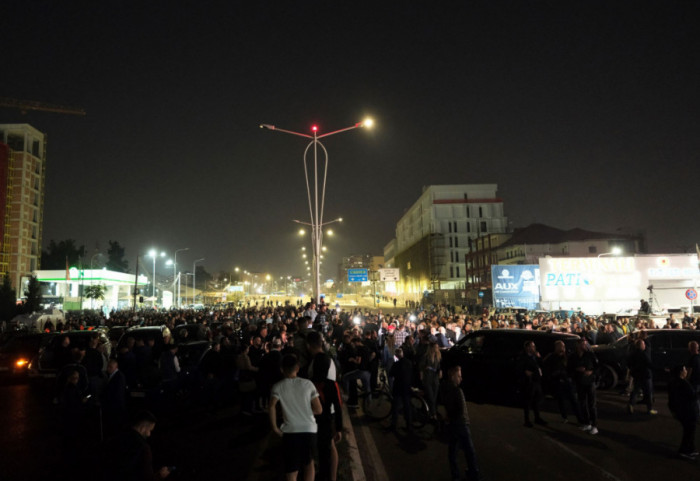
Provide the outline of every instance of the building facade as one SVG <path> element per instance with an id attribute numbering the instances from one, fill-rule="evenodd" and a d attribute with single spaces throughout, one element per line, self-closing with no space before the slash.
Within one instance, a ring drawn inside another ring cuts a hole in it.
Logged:
<path id="1" fill-rule="evenodd" d="M 19 297 L 23 291 L 22 278 L 29 276 L 40 267 L 45 181 L 46 146 L 46 135 L 28 124 L 0 124 L 0 207 L 4 216 L 3 221 L 0 254 L 0 267 L 3 276 L 8 276 Z"/>
<path id="2" fill-rule="evenodd" d="M 473 241 L 484 234 L 505 233 L 507 228 L 507 219 L 504 214 L 503 201 L 497 197 L 497 184 L 464 184 L 460 185 L 436 185 L 424 187 L 422 194 L 397 223 L 395 240 L 386 245 L 393 255 L 392 266 L 400 269 L 401 277 L 397 293 L 408 299 L 415 299 L 427 291 L 464 289 L 465 279 L 464 259 Z"/>
<path id="3" fill-rule="evenodd" d="M 579 229 L 564 230 L 541 224 L 533 224 L 509 234 L 487 234 L 473 241 L 473 249 L 465 257 L 466 281 L 466 297 L 471 304 L 488 303 L 493 284 L 491 274 L 491 265 L 537 265 L 542 257 L 586 257 L 611 256 L 613 248 L 619 248 L 624 255 L 638 254 L 644 252 L 644 239 L 640 236 L 625 235 L 595 232 Z M 479 292 L 487 294 L 484 298 L 479 299 Z"/>

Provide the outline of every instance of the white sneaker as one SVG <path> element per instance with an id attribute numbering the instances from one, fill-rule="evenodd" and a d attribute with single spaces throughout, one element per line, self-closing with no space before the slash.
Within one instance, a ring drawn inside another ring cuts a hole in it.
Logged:
<path id="1" fill-rule="evenodd" d="M 594 428 L 589 424 L 587 425 L 585 425 L 579 429 L 583 430 L 581 431 L 585 431 L 587 432 L 592 430 Z"/>
<path id="2" fill-rule="evenodd" d="M 591 436 L 592 435 L 595 435 L 599 433 L 598 429 L 596 427 L 592 427 L 590 431 Z"/>

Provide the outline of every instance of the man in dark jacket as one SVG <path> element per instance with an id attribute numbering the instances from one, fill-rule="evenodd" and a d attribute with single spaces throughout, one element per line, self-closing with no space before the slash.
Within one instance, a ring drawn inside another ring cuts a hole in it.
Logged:
<path id="1" fill-rule="evenodd" d="M 335 445 L 342 439 L 343 419 L 338 386 L 336 381 L 337 375 L 334 364 L 330 357 L 323 349 L 323 338 L 320 332 L 314 331 L 309 333 L 306 340 L 311 360 L 309 371 L 310 379 L 315 385 L 320 397 L 322 408 L 322 413 L 315 416 L 317 427 L 317 443 L 319 466 L 318 479 L 324 481 L 336 480 L 338 465 L 338 453 Z"/>
<path id="2" fill-rule="evenodd" d="M 107 365 L 107 370 L 108 378 L 101 399 L 102 414 L 104 422 L 105 431 L 108 436 L 115 434 L 119 426 L 123 426 L 126 420 L 126 379 L 124 375 L 118 368 L 118 363 L 116 359 L 110 359 Z"/>
<path id="3" fill-rule="evenodd" d="M 578 397 L 580 413 L 581 413 L 582 430 L 594 435 L 598 434 L 597 421 L 596 391 L 595 376 L 598 366 L 598 361 L 595 355 L 590 349 L 586 339 L 582 338 L 577 341 L 576 350 L 571 356 L 568 361 L 568 366 L 569 372 L 575 384 Z"/>
<path id="4" fill-rule="evenodd" d="M 628 411 L 630 414 L 634 412 L 634 407 L 637 400 L 637 393 L 640 388 L 642 389 L 647 406 L 647 412 L 651 415 L 656 415 L 657 411 L 653 409 L 652 372 L 652 363 L 646 352 L 646 345 L 644 339 L 636 339 L 635 346 L 628 358 L 628 367 L 633 378 L 633 385 L 629 400 Z"/>
<path id="5" fill-rule="evenodd" d="M 149 481 L 166 478 L 170 473 L 169 467 L 161 467 L 158 471 L 154 471 L 152 463 L 152 451 L 146 440 L 150 435 L 156 424 L 156 419 L 150 412 L 144 411 L 136 415 L 130 429 L 110 442 L 107 447 L 106 454 L 107 459 L 104 464 L 105 479 L 109 481 L 127 481 L 138 480 Z"/>
<path id="6" fill-rule="evenodd" d="M 519 360 L 519 372 L 520 386 L 523 404 L 524 414 L 524 427 L 530 427 L 534 426 L 530 420 L 529 412 L 532 408 L 535 423 L 542 425 L 548 424 L 540 416 L 539 407 L 543 397 L 542 384 L 542 371 L 539 365 L 539 354 L 533 341 L 526 341 L 524 344 L 524 351 Z"/>
<path id="7" fill-rule="evenodd" d="M 688 373 L 685 366 L 678 366 L 673 368 L 669 385 L 669 395 L 668 402 L 669 408 L 674 417 L 681 423 L 683 429 L 683 433 L 681 445 L 679 449 L 679 455 L 684 458 L 694 461 L 699 454 L 695 447 L 695 435 L 697 426 L 697 422 L 700 416 L 695 391 L 687 380 Z"/>
<path id="8" fill-rule="evenodd" d="M 403 348 L 396 348 L 395 355 L 398 360 L 394 363 L 389 374 L 394 380 L 392 391 L 393 398 L 392 405 L 392 413 L 390 429 L 392 430 L 396 429 L 399 409 L 403 408 L 407 432 L 413 433 L 411 406 L 410 401 L 411 389 L 413 381 L 413 365 L 409 359 L 404 357 Z"/>
<path id="9" fill-rule="evenodd" d="M 451 474 L 453 480 L 461 479 L 457 461 L 457 449 L 461 448 L 465 453 L 468 468 L 466 478 L 471 481 L 479 479 L 479 473 L 477 465 L 475 451 L 469 427 L 470 422 L 465 397 L 460 385 L 462 381 L 461 367 L 454 366 L 448 370 L 448 378 L 442 383 L 442 398 L 445 406 L 447 418 L 447 428 L 449 437 L 448 456 Z"/>
<path id="10" fill-rule="evenodd" d="M 568 362 L 565 344 L 562 340 L 557 340 L 554 344 L 554 351 L 546 356 L 543 362 L 545 374 L 549 380 L 558 402 L 559 410 L 564 422 L 568 422 L 566 403 L 571 405 L 578 422 L 581 422 L 581 417 L 579 405 L 574 393 L 574 384 L 568 370 Z"/>

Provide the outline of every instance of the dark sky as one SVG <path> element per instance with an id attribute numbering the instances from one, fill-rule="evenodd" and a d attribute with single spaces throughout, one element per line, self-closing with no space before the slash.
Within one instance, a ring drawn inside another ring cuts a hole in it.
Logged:
<path id="1" fill-rule="evenodd" d="M 212 2 L 152 1 L 47 2 L 5 0 L 0 7 L 0 96 L 79 106 L 88 111 L 87 117 L 0 110 L 0 122 L 29 122 L 49 135 L 43 242 L 73 238 L 92 252 L 96 244 L 105 250 L 110 239 L 125 245 L 131 266 L 137 253 L 153 246 L 166 250 L 191 247 L 177 258 L 185 266 L 203 256 L 208 272 L 240 267 L 280 275 L 303 273 L 298 253 L 303 244 L 291 219 L 309 219 L 302 163 L 304 139 L 259 129 L 260 122 L 303 132 L 316 122 L 323 132 L 350 126 L 370 113 L 378 123 L 374 131 L 356 130 L 325 139 L 330 158 L 325 218 L 344 217 L 336 238 L 325 242 L 331 254 L 323 277 L 335 276 L 338 256 L 359 253 L 381 254 L 404 210 L 431 184 L 497 183 L 513 228 L 539 222 L 562 228 L 578 227 L 599 231 L 645 232 L 651 252 L 684 251 L 699 241 L 697 171 L 700 166 L 700 46 L 698 2 L 558 2 L 415 2 L 283 1 Z"/>

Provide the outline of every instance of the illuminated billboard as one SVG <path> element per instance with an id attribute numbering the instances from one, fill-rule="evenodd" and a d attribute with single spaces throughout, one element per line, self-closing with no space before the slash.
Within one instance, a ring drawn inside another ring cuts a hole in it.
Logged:
<path id="1" fill-rule="evenodd" d="M 540 269 L 538 265 L 492 265 L 492 288 L 493 300 L 495 308 L 523 307 L 531 309 L 535 309 L 539 308 L 540 296 Z"/>
<path id="2" fill-rule="evenodd" d="M 582 310 L 587 313 L 596 314 L 605 312 L 614 313 L 639 309 L 640 299 L 651 300 L 652 308 L 659 311 L 671 308 L 680 308 L 689 304 L 683 299 L 686 288 L 695 287 L 700 279 L 697 254 L 661 255 L 626 257 L 607 256 L 584 258 L 558 258 L 550 257 L 540 258 L 541 286 L 541 297 L 543 309 L 565 309 Z"/>

